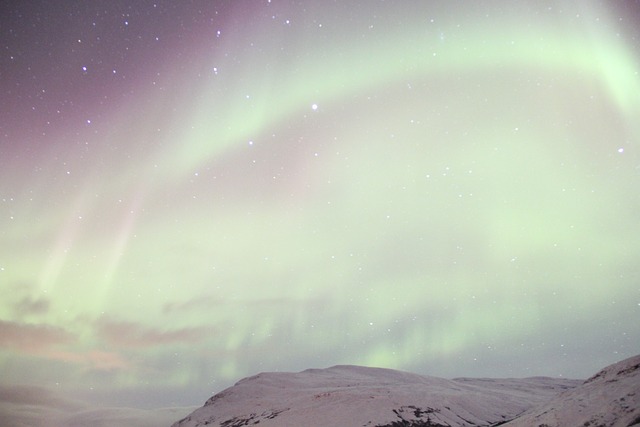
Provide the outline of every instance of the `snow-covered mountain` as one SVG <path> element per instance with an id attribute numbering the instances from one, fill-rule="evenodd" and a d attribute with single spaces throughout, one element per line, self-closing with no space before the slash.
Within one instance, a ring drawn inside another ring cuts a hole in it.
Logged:
<path id="1" fill-rule="evenodd" d="M 297 373 L 263 373 L 241 380 L 233 386 L 213 396 L 201 407 L 182 420 L 174 423 L 172 427 L 237 427 L 250 425 L 291 427 L 421 427 L 486 426 L 523 427 L 618 426 L 631 427 L 640 422 L 640 355 L 607 367 L 587 381 L 540 377 L 517 379 L 484 379 L 462 378 L 450 380 L 387 369 L 352 366 L 336 366 L 325 369 L 312 369 Z"/>
<path id="2" fill-rule="evenodd" d="M 504 427 L 519 427 L 542 426 L 551 427 L 582 426 L 625 427 L 640 426 L 640 354 L 606 367 L 576 388 L 566 391 L 554 397 L 547 403 L 534 408 L 511 422 L 507 423 Z"/>
<path id="3" fill-rule="evenodd" d="M 259 424 L 264 427 L 273 426 L 339 426 L 343 427 L 354 426 L 448 426 L 495 425 L 511 419 L 535 405 L 543 403 L 559 392 L 577 386 L 581 381 L 545 378 L 495 380 L 491 379 L 463 379 L 449 380 L 386 369 L 351 366 L 337 366 L 326 369 L 312 369 L 297 373 L 264 373 L 244 379 L 208 400 L 204 406 L 177 423 L 173 427 L 219 426 L 230 427 Z"/>

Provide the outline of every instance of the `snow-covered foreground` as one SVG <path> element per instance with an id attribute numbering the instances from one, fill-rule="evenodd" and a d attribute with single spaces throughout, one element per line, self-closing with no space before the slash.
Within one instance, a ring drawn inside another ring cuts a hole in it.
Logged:
<path id="1" fill-rule="evenodd" d="M 189 416 L 173 424 L 173 427 L 235 427 L 258 424 L 262 426 L 352 427 L 488 426 L 503 425 L 511 427 L 532 426 L 631 426 L 639 423 L 640 409 L 640 355 L 606 368 L 587 381 L 539 377 L 520 379 L 479 379 L 463 378 L 450 380 L 413 374 L 394 370 L 353 366 L 337 366 L 325 369 L 312 369 L 297 373 L 264 373 L 241 380 L 235 385 L 217 394 Z"/>

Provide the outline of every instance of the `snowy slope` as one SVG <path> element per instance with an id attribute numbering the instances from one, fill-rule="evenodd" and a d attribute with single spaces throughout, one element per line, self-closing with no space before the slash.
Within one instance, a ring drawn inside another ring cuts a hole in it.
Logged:
<path id="1" fill-rule="evenodd" d="M 263 373 L 243 380 L 209 399 L 204 406 L 172 426 L 181 427 L 211 426 L 232 427 L 258 424 L 262 427 L 277 426 L 335 427 L 364 426 L 392 427 L 401 426 L 483 426 L 495 425 L 514 418 L 528 409 L 546 402 L 557 393 L 578 386 L 582 381 L 545 378 L 511 379 L 462 379 L 450 380 L 413 374 L 394 370 L 353 366 L 336 366 L 326 369 L 314 369 L 296 373 Z"/>
<path id="2" fill-rule="evenodd" d="M 504 425 L 504 427 L 526 427 L 535 426 L 558 427 L 587 426 L 598 427 L 623 427 L 640 426 L 640 354 L 609 366 L 605 368 L 576 388 L 562 393 L 547 403 L 528 412 L 515 420 Z"/>

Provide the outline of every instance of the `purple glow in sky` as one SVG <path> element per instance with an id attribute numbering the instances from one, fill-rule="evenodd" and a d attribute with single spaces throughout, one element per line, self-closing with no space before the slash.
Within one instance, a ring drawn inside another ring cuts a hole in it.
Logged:
<path id="1" fill-rule="evenodd" d="M 0 392 L 0 412 L 10 413 L 21 399 L 48 408 L 84 408 L 95 404 L 139 408 L 197 405 L 241 377 L 259 372 L 354 364 L 401 369 L 429 375 L 513 377 L 535 375 L 585 377 L 601 367 L 640 352 L 640 150 L 640 7 L 637 2 L 571 1 L 525 2 L 322 2 L 267 1 L 101 2 L 5 2 L 0 8 Z"/>

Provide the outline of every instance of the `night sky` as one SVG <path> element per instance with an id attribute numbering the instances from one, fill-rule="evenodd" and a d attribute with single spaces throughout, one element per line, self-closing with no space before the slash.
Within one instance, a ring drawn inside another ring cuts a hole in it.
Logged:
<path id="1" fill-rule="evenodd" d="M 197 405 L 242 377 L 262 371 L 291 371 L 342 364 L 362 364 L 446 377 L 467 376 L 516 377 L 540 375 L 586 378 L 602 367 L 640 352 L 640 3 L 593 1 L 165 1 L 114 1 L 4 1 L 0 7 L 0 384 L 5 390 L 42 390 L 95 404 L 146 407 Z"/>

